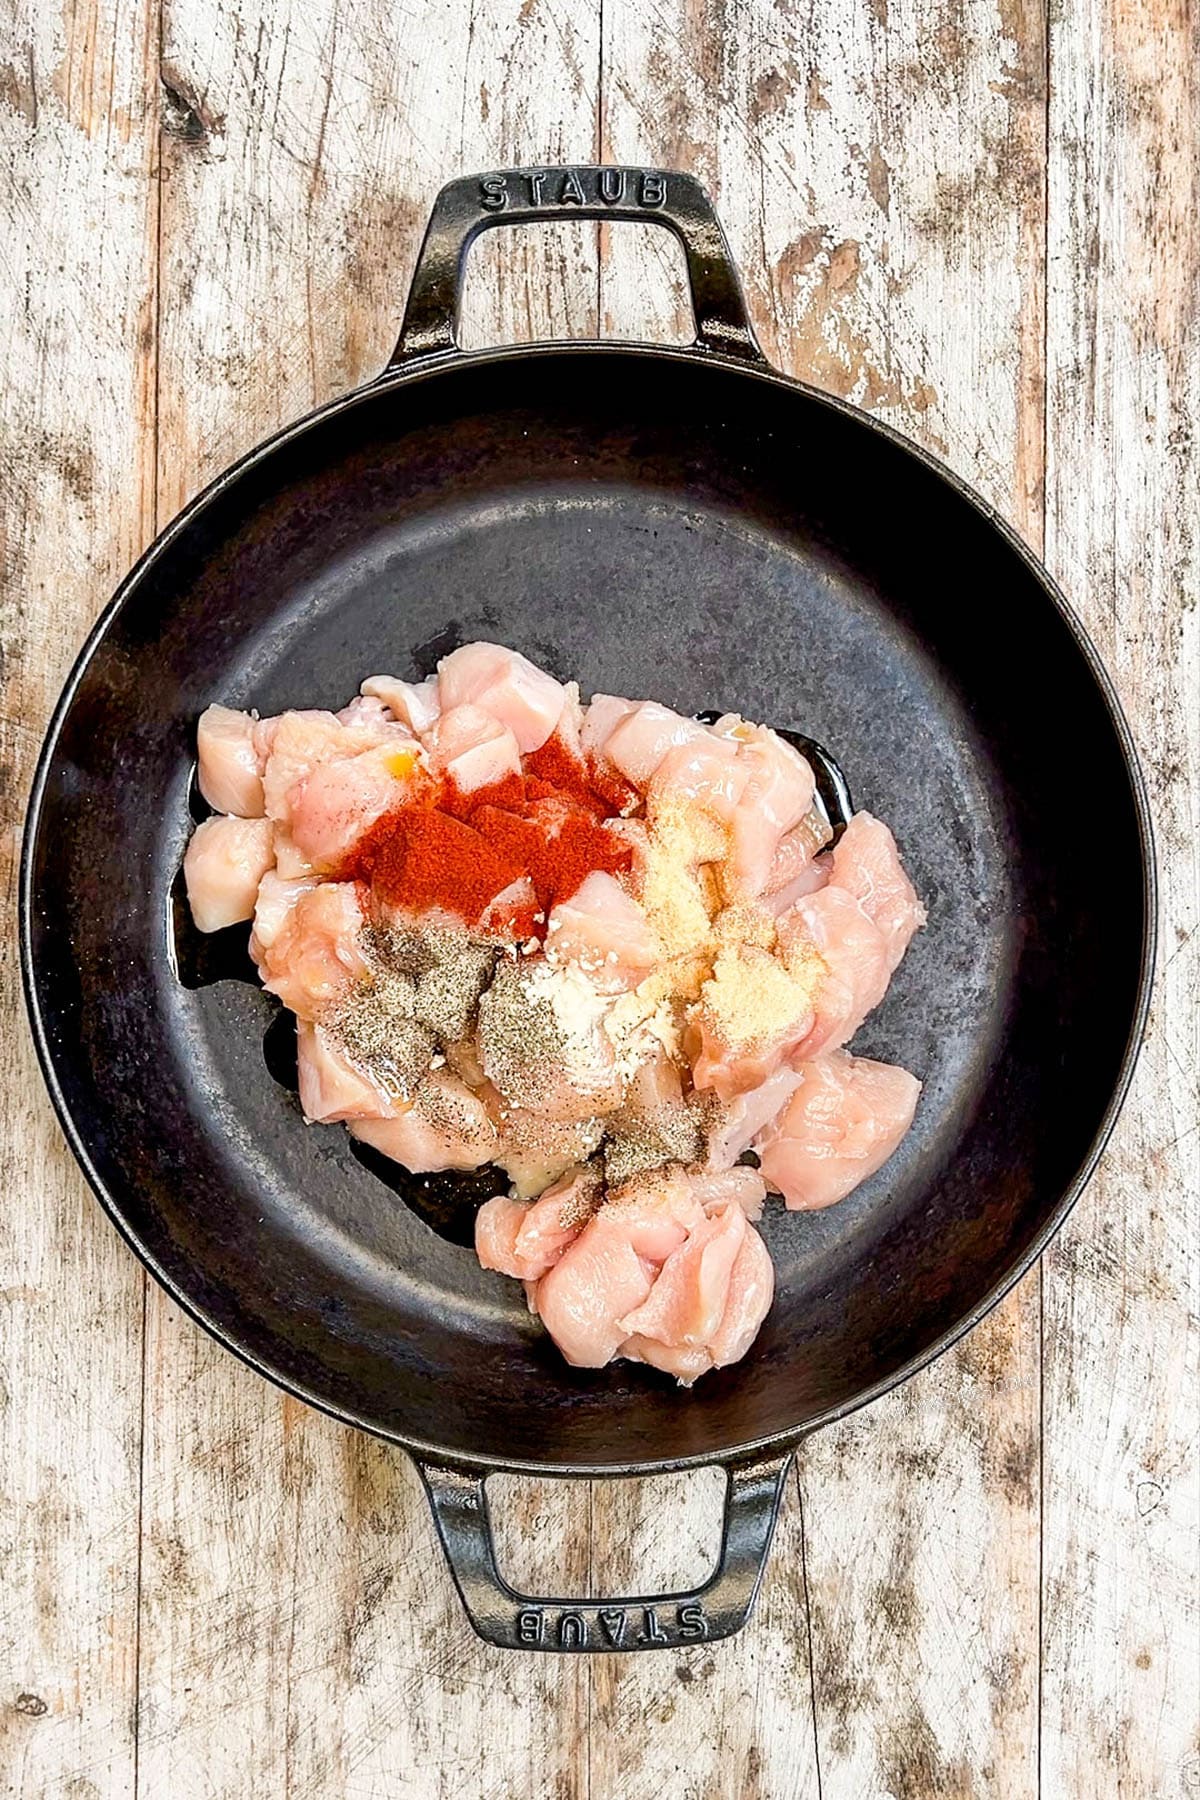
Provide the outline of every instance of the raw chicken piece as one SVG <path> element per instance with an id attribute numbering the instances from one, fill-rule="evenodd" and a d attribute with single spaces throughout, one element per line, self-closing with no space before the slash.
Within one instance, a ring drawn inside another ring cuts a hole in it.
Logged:
<path id="1" fill-rule="evenodd" d="M 686 1174 L 677 1164 L 667 1166 L 635 1178 L 611 1194 L 602 1210 L 605 1217 L 623 1231 L 638 1255 L 653 1264 L 660 1265 L 684 1242 L 689 1232 L 699 1226 L 705 1214 Z"/>
<path id="2" fill-rule="evenodd" d="M 556 745 L 580 767 L 581 774 L 586 772 L 586 761 L 582 739 L 584 719 L 584 710 L 580 698 L 579 684 L 573 680 L 563 686 L 563 708 L 554 731 L 547 742 Z"/>
<path id="3" fill-rule="evenodd" d="M 264 763 L 263 780 L 265 809 L 268 816 L 284 824 L 290 824 L 289 791 L 321 762 L 348 753 L 346 729 L 331 712 L 315 710 L 284 712 L 274 720 L 269 750 Z"/>
<path id="4" fill-rule="evenodd" d="M 711 1089 L 725 1102 L 762 1085 L 814 1028 L 815 1004 L 824 970 L 819 958 L 789 960 L 786 964 L 763 947 L 749 942 L 724 946 L 715 959 L 712 976 L 704 983 L 699 1003 L 693 1008 L 687 1035 L 694 1085 L 701 1090 Z"/>
<path id="5" fill-rule="evenodd" d="M 599 1367 L 609 1362 L 629 1334 L 619 1322 L 643 1303 L 651 1291 L 654 1268 L 635 1251 L 628 1228 L 611 1203 L 600 1210 L 537 1285 L 536 1302 L 538 1314 L 566 1360 L 576 1366 Z"/>
<path id="6" fill-rule="evenodd" d="M 388 1120 L 350 1119 L 348 1128 L 354 1136 L 415 1173 L 449 1169 L 474 1169 L 490 1161 L 497 1145 L 496 1129 L 481 1098 L 445 1068 L 431 1070 L 423 1079 L 409 1107 Z"/>
<path id="7" fill-rule="evenodd" d="M 551 1269 L 585 1226 L 601 1195 L 600 1181 L 595 1170 L 571 1168 L 532 1204 L 500 1196 L 486 1202 L 476 1217 L 475 1250 L 482 1266 L 527 1281 L 535 1281 Z"/>
<path id="8" fill-rule="evenodd" d="M 659 762 L 650 781 L 651 792 L 657 801 L 668 795 L 694 803 L 725 826 L 734 819 L 750 774 L 740 762 L 737 744 L 697 724 L 696 734 L 668 749 Z"/>
<path id="9" fill-rule="evenodd" d="M 300 1018 L 297 1022 L 297 1053 L 301 1109 L 307 1121 L 329 1123 L 356 1118 L 390 1118 L 396 1116 L 396 1104 L 384 1090 L 340 1051 L 323 1028 Z"/>
<path id="10" fill-rule="evenodd" d="M 494 644 L 477 641 L 452 652 L 438 664 L 439 701 L 443 710 L 467 704 L 476 705 L 511 730 L 523 755 L 539 749 L 554 732 L 564 708 L 565 694 L 563 686 L 519 653 Z"/>
<path id="11" fill-rule="evenodd" d="M 335 716 L 343 727 L 377 729 L 383 725 L 394 725 L 394 716 L 382 700 L 373 696 L 359 694 L 344 707 L 338 710 Z"/>
<path id="12" fill-rule="evenodd" d="M 619 1355 L 629 1360 L 640 1361 L 676 1377 L 682 1386 L 691 1386 L 698 1377 L 713 1368 L 728 1366 L 744 1357 L 752 1345 L 774 1298 L 774 1269 L 769 1252 L 757 1232 L 748 1229 L 731 1270 L 724 1309 L 720 1322 L 705 1345 L 666 1344 L 644 1335 L 630 1336 L 620 1348 Z"/>
<path id="13" fill-rule="evenodd" d="M 837 1047 L 848 1041 L 885 994 L 888 985 L 887 946 L 878 928 L 848 891 L 831 883 L 816 893 L 799 901 L 791 911 L 778 920 L 777 928 L 783 957 L 790 966 L 816 954 L 825 974 L 816 987 L 815 1016 L 810 1030 L 795 1050 L 794 1061 L 810 1058 L 824 1048 Z"/>
<path id="14" fill-rule="evenodd" d="M 420 747 L 415 742 L 377 745 L 355 755 L 323 761 L 289 790 L 290 828 L 287 841 L 312 868 L 328 871 L 338 868 L 361 836 L 378 820 L 411 797 L 415 781 L 421 777 Z"/>
<path id="15" fill-rule="evenodd" d="M 820 1209 L 839 1201 L 882 1166 L 911 1125 L 922 1084 L 906 1070 L 834 1050 L 799 1067 L 802 1080 L 782 1116 L 762 1133 L 755 1146 L 767 1184 L 783 1194 L 789 1210 Z"/>
<path id="16" fill-rule="evenodd" d="M 705 1346 L 718 1329 L 723 1318 L 733 1264 L 749 1226 L 740 1206 L 730 1205 L 703 1219 L 665 1260 L 645 1301 L 619 1321 L 625 1336 L 638 1335 L 670 1346 Z"/>
<path id="17" fill-rule="evenodd" d="M 669 1345 L 635 1334 L 626 1339 L 620 1347 L 619 1354 L 624 1359 L 643 1363 L 676 1377 L 681 1386 L 691 1386 L 699 1376 L 709 1371 L 713 1365 L 709 1348 L 702 1346 L 693 1347 Z"/>
<path id="18" fill-rule="evenodd" d="M 503 937 L 525 936 L 538 909 L 538 898 L 530 876 L 524 876 L 508 884 L 490 901 L 480 917 L 479 928 L 481 935 Z"/>
<path id="19" fill-rule="evenodd" d="M 638 787 L 646 786 L 672 747 L 703 739 L 707 730 L 700 722 L 684 717 L 655 702 L 643 702 L 627 713 L 617 723 L 604 744 L 603 753 L 628 780 Z"/>
<path id="20" fill-rule="evenodd" d="M 806 760 L 774 732 L 762 727 L 750 727 L 738 718 L 734 723 L 719 721 L 714 731 L 728 729 L 738 744 L 738 761 L 744 780 L 740 801 L 733 816 L 730 851 L 723 868 L 723 881 L 728 895 L 758 896 L 767 889 L 782 840 L 801 821 L 811 808 L 815 785 L 813 773 Z"/>
<path id="21" fill-rule="evenodd" d="M 832 883 L 852 894 L 881 931 L 886 948 L 886 964 L 888 976 L 896 969 L 914 933 L 926 923 L 926 913 L 902 866 L 893 834 L 883 822 L 862 810 L 853 816 L 832 854 Z"/>
<path id="22" fill-rule="evenodd" d="M 799 900 L 819 891 L 829 884 L 832 865 L 831 855 L 827 852 L 816 857 L 781 888 L 762 897 L 761 903 L 777 920 L 792 909 Z"/>
<path id="23" fill-rule="evenodd" d="M 724 1367 L 740 1360 L 750 1348 L 773 1301 L 775 1283 L 773 1262 L 766 1246 L 756 1231 L 748 1228 L 731 1271 L 725 1307 L 720 1324 L 707 1345 L 713 1367 Z"/>
<path id="24" fill-rule="evenodd" d="M 416 685 L 388 676 L 370 676 L 361 685 L 360 691 L 362 695 L 379 699 L 390 711 L 394 718 L 422 737 L 433 726 L 440 712 L 437 677 L 433 676 Z"/>
<path id="25" fill-rule="evenodd" d="M 617 696 L 598 694 L 593 696 L 584 712 L 581 730 L 581 746 L 585 755 L 596 756 L 601 753 L 617 724 L 629 714 L 636 710 L 638 703 Z"/>
<path id="26" fill-rule="evenodd" d="M 302 853 L 294 841 L 288 828 L 276 822 L 274 830 L 275 862 L 276 873 L 284 880 L 291 881 L 317 877 L 317 871 L 311 859 Z"/>
<path id="27" fill-rule="evenodd" d="M 757 1087 L 737 1096 L 723 1108 L 709 1134 L 706 1167 L 715 1172 L 731 1170 L 759 1134 L 784 1108 L 801 1079 L 794 1069 L 785 1066 L 778 1069 Z"/>
<path id="28" fill-rule="evenodd" d="M 765 895 L 773 897 L 812 870 L 814 860 L 830 841 L 831 829 L 825 819 L 814 810 L 810 810 L 801 821 L 781 838 L 773 859 L 764 890 Z M 812 888 L 803 891 L 813 891 L 827 880 L 831 866 L 828 862 L 822 872 L 822 879 L 813 882 Z"/>
<path id="29" fill-rule="evenodd" d="M 641 908 L 632 900 L 614 876 L 597 869 L 588 875 L 570 898 L 552 907 L 547 923 L 547 951 L 556 961 L 575 962 L 588 974 L 601 993 L 617 992 L 636 987 L 653 966 L 657 955 L 654 935 Z"/>
<path id="30" fill-rule="evenodd" d="M 317 885 L 316 877 L 296 880 L 281 877 L 277 870 L 269 872 L 261 881 L 253 915 L 254 922 L 250 939 L 250 951 L 256 961 L 273 946 L 288 921 L 293 908 L 302 895 L 313 891 Z"/>
<path id="31" fill-rule="evenodd" d="M 263 771 L 264 806 L 268 816 L 287 827 L 291 823 L 291 798 L 298 787 L 319 765 L 333 760 L 350 757 L 378 745 L 389 745 L 401 751 L 412 743 L 409 731 L 390 718 L 382 719 L 377 715 L 344 725 L 333 712 L 315 710 L 285 712 L 272 721 L 261 721 L 254 734 L 266 749 Z"/>
<path id="32" fill-rule="evenodd" d="M 323 1007 L 342 993 L 351 982 L 363 980 L 369 972 L 358 941 L 363 917 L 357 889 L 353 883 L 285 881 L 270 873 L 261 882 L 249 946 L 264 985 L 302 1019 L 316 1019 Z"/>
<path id="33" fill-rule="evenodd" d="M 694 1173 L 689 1176 L 693 1192 L 707 1213 L 711 1214 L 732 1205 L 739 1206 L 749 1221 L 756 1221 L 761 1217 L 767 1189 L 759 1170 L 743 1165 L 722 1172 Z"/>
<path id="34" fill-rule="evenodd" d="M 203 821 L 194 832 L 186 850 L 183 867 L 187 895 L 195 924 L 205 934 L 248 919 L 253 915 L 260 881 L 274 865 L 273 828 L 269 819 L 217 815 Z"/>
<path id="35" fill-rule="evenodd" d="M 198 782 L 202 796 L 218 812 L 248 818 L 262 817 L 264 810 L 262 763 L 255 741 L 255 721 L 250 714 L 211 704 L 201 716 L 197 728 Z"/>
<path id="36" fill-rule="evenodd" d="M 438 763 L 460 791 L 466 793 L 498 783 L 508 776 L 521 774 L 521 753 L 514 733 L 490 712 L 477 705 L 461 704 L 443 711 L 428 735 L 428 743 Z"/>

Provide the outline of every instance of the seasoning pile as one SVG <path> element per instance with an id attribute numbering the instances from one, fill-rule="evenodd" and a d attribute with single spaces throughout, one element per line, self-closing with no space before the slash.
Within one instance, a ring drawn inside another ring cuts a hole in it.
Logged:
<path id="1" fill-rule="evenodd" d="M 773 1265 L 755 1225 L 769 1189 L 800 1210 L 837 1202 L 882 1165 L 910 1125 L 921 1085 L 904 1070 L 851 1056 L 843 1047 L 882 996 L 923 914 L 886 825 L 859 812 L 833 848 L 808 763 L 774 732 L 730 714 L 710 726 L 656 704 L 597 694 L 590 703 L 512 650 L 478 642 L 454 651 L 424 683 L 372 676 L 342 712 L 292 711 L 267 720 L 213 705 L 198 725 L 200 790 L 216 812 L 195 829 L 183 866 L 195 923 L 205 932 L 252 920 L 250 947 L 265 986 L 296 1014 L 301 1106 L 309 1122 L 335 1123 L 412 1170 L 496 1168 L 498 1193 L 477 1215 L 476 1249 L 484 1266 L 523 1280 L 529 1303 L 570 1362 L 595 1367 L 617 1356 L 647 1362 L 687 1383 L 746 1354 L 773 1299 Z"/>

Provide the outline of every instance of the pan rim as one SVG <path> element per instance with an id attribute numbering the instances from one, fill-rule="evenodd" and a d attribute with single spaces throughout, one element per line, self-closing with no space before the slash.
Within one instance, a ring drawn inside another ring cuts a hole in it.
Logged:
<path id="1" fill-rule="evenodd" d="M 620 340 L 574 339 L 415 356 L 288 423 L 244 453 L 201 489 L 160 531 L 126 574 L 88 632 L 56 702 L 40 749 L 28 800 L 21 852 L 18 897 L 19 956 L 26 1007 L 41 1073 L 68 1146 L 105 1213 L 144 1268 L 182 1310 L 224 1348 L 276 1387 L 340 1422 L 402 1448 L 419 1461 L 471 1470 L 476 1474 L 508 1473 L 583 1479 L 617 1478 L 736 1463 L 794 1449 L 805 1437 L 875 1401 L 937 1359 L 976 1326 L 1032 1268 L 1062 1226 L 1095 1172 L 1129 1091 L 1151 1004 L 1157 943 L 1157 871 L 1151 808 L 1134 736 L 1111 676 L 1078 615 L 1047 568 L 1001 512 L 950 467 L 896 428 L 842 399 L 785 374 L 772 365 L 692 346 L 668 346 Z M 191 1298 L 127 1222 L 119 1196 L 107 1188 L 68 1107 L 41 1011 L 33 938 L 34 860 L 47 784 L 63 727 L 88 667 L 116 618 L 172 543 L 203 511 L 247 473 L 310 430 L 365 401 L 447 373 L 505 363 L 582 355 L 664 360 L 748 378 L 819 405 L 890 443 L 946 485 L 998 533 L 1058 613 L 1101 696 L 1129 779 L 1139 839 L 1143 920 L 1135 1002 L 1113 1089 L 1085 1155 L 1024 1251 L 963 1318 L 914 1356 L 878 1381 L 788 1429 L 687 1456 L 596 1464 L 499 1457 L 458 1451 L 381 1426 L 309 1389 L 246 1348 Z"/>

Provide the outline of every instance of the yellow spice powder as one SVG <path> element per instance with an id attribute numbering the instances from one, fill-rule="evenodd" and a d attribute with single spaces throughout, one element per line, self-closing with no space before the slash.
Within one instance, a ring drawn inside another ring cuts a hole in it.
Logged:
<path id="1" fill-rule="evenodd" d="M 798 962 L 794 973 L 767 950 L 751 942 L 721 946 L 715 958 L 712 975 L 702 988 L 701 1005 L 719 1039 L 732 1048 L 747 1048 L 785 1035 L 812 1006 L 817 966 L 811 961 Z"/>

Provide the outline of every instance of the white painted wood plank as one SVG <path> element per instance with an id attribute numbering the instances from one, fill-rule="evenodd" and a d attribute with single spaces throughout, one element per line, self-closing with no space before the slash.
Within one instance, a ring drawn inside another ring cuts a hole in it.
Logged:
<path id="1" fill-rule="evenodd" d="M 951 17 L 925 0 L 855 9 L 731 1 L 711 7 L 605 8 L 604 155 L 690 167 L 710 186 L 739 264 L 764 348 L 779 365 L 878 413 L 951 460 L 1036 542 L 1040 541 L 1043 47 L 1038 9 L 967 4 Z M 792 1681 L 807 1664 L 800 1589 L 722 1652 L 714 1681 L 677 1697 L 675 1724 L 696 1744 L 697 1792 L 708 1792 L 730 1740 L 760 1752 L 749 1792 L 917 1796 L 974 1792 L 1024 1797 L 1035 1790 L 1038 1627 L 1038 1299 L 1036 1277 L 958 1351 L 903 1392 L 811 1443 L 801 1460 L 817 1740 L 799 1705 L 780 1730 L 795 1691 L 772 1674 L 792 1654 Z M 660 246 L 647 234 L 613 234 L 601 282 L 605 329 L 679 330 Z M 593 1791 L 620 1794 L 634 1758 L 623 1746 L 659 1689 L 656 1669 L 619 1665 L 605 1691 L 613 1737 L 593 1742 Z M 784 1563 L 799 1569 L 799 1515 L 793 1501 L 784 1523 Z"/>
<path id="2" fill-rule="evenodd" d="M 150 1308 L 143 1618 L 141 1792 L 156 1797 L 416 1797 L 584 1792 L 587 1665 L 499 1656 L 472 1638 L 434 1538 L 426 1504 L 407 1459 L 322 1420 L 246 1374 L 155 1294 Z M 271 427 L 382 366 L 395 338 L 405 289 L 429 206 L 443 180 L 466 169 L 592 153 L 598 17 L 548 0 L 483 9 L 451 5 L 397 30 L 391 7 L 317 3 L 224 5 L 167 0 L 163 69 L 173 95 L 164 187 L 160 471 L 165 512 Z M 595 236 L 575 235 L 493 236 L 491 275 L 469 283 L 466 331 L 478 341 L 595 329 Z M 588 1491 L 572 1485 L 558 1514 L 537 1484 L 523 1484 L 501 1514 L 508 1533 L 537 1543 L 539 1584 L 586 1587 Z M 542 47 L 550 36 L 564 61 L 565 78 L 549 86 L 540 77 Z"/>
<path id="3" fill-rule="evenodd" d="M 55 1122 L 37 1072 L 20 993 L 15 940 L 16 867 L 22 818 L 37 748 L 57 691 L 94 616 L 153 528 L 150 441 L 155 196 L 148 91 L 157 12 L 151 0 L 82 1 L 63 12 L 34 6 L 6 9 L 0 28 L 0 157 L 5 173 L 0 215 L 0 389 L 4 419 L 0 520 L 0 610 L 5 660 L 0 712 L 0 878 L 6 913 L 0 963 L 0 1147 L 4 1194 L 0 1231 L 0 1792 L 27 1800 L 133 1794 L 142 1276 L 86 1191 Z"/>
<path id="4" fill-rule="evenodd" d="M 1111 667 L 1141 746 L 1157 829 L 1161 894 L 1159 970 L 1149 1033 L 1130 1099 L 1103 1168 L 1046 1260 L 1044 1631 L 1042 1762 L 1044 1793 L 1155 1796 L 1200 1791 L 1200 1087 L 1200 871 L 1197 860 L 1197 796 L 1200 771 L 1200 629 L 1196 607 L 1200 531 L 1199 336 L 1200 46 L 1195 13 L 1168 0 L 1121 9 L 1085 3 L 1055 15 L 1051 41 L 1048 557 Z"/>

